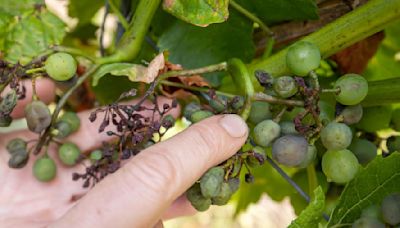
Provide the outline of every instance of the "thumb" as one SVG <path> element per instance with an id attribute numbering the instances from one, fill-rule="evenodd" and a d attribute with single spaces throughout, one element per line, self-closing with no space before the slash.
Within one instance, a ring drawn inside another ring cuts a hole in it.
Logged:
<path id="1" fill-rule="evenodd" d="M 55 225 L 59 227 L 70 227 L 75 225 L 82 227 L 152 227 L 160 218 L 166 209 L 171 205 L 173 201 L 181 195 L 211 167 L 217 165 L 231 156 L 238 151 L 247 138 L 248 130 L 246 123 L 237 115 L 227 114 L 212 117 L 195 124 L 173 138 L 157 144 L 143 151 L 118 171 L 104 180 L 96 186 L 73 208 Z"/>

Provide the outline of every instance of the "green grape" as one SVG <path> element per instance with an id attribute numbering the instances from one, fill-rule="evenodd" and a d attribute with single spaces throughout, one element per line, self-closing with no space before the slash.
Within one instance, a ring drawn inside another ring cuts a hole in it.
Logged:
<path id="1" fill-rule="evenodd" d="M 171 115 L 167 114 L 169 115 L 164 116 L 162 120 L 161 124 L 163 127 L 170 128 L 170 127 L 174 126 L 175 122 L 175 118 Z"/>
<path id="2" fill-rule="evenodd" d="M 368 163 L 374 159 L 377 155 L 377 147 L 371 142 L 367 140 L 363 139 L 354 139 L 352 143 L 350 145 L 348 149 L 354 153 L 357 158 L 359 162 L 359 163 L 364 165 Z"/>
<path id="3" fill-rule="evenodd" d="M 292 167 L 300 165 L 306 158 L 307 154 L 308 147 L 308 143 L 306 139 L 302 136 L 294 135 L 286 135 L 279 138 L 273 143 L 272 148 L 272 155 L 273 159 L 277 161 L 277 162 L 286 166 Z"/>
<path id="4" fill-rule="evenodd" d="M 219 96 L 218 95 L 213 99 L 211 99 L 208 101 L 210 106 L 217 112 L 219 113 L 225 110 L 226 110 L 227 104 L 227 99 L 225 97 Z"/>
<path id="5" fill-rule="evenodd" d="M 281 131 L 282 136 L 283 135 L 294 134 L 299 134 L 295 128 L 295 124 L 291 121 L 283 121 L 279 123 Z"/>
<path id="6" fill-rule="evenodd" d="M 79 148 L 73 143 L 67 142 L 60 146 L 58 152 L 59 157 L 63 164 L 70 166 L 72 166 L 76 164 L 79 157 L 81 153 Z"/>
<path id="7" fill-rule="evenodd" d="M 55 135 L 54 136 L 60 139 L 64 138 L 70 135 L 72 132 L 70 124 L 67 124 L 69 123 L 62 121 L 60 121 L 56 123 L 54 127 L 57 130 L 51 133 Z"/>
<path id="8" fill-rule="evenodd" d="M 304 41 L 299 41 L 290 46 L 287 52 L 286 57 L 286 64 L 292 73 L 299 76 L 306 76 L 311 71 L 315 69 L 319 66 L 321 58 L 320 52 L 318 47 L 314 44 L 310 42 Z"/>
<path id="9" fill-rule="evenodd" d="M 366 217 L 378 219 L 381 219 L 381 211 L 380 206 L 373 204 L 375 205 L 371 205 L 368 207 L 363 209 L 361 215 L 361 217 Z"/>
<path id="10" fill-rule="evenodd" d="M 8 142 L 8 143 L 6 147 L 7 151 L 11 154 L 15 153 L 14 152 L 22 150 L 26 150 L 27 146 L 27 144 L 23 139 L 19 138 L 15 138 Z"/>
<path id="11" fill-rule="evenodd" d="M 328 151 L 323 155 L 322 160 L 322 169 L 324 173 L 327 177 L 328 181 L 332 181 L 339 184 L 344 184 L 348 182 L 354 178 L 357 173 L 359 169 L 359 164 L 357 159 L 353 153 L 346 149 L 341 150 L 336 150 Z"/>
<path id="12" fill-rule="evenodd" d="M 388 151 L 391 153 L 396 151 L 400 152 L 400 137 L 398 136 L 392 136 L 388 138 L 386 143 L 387 145 Z"/>
<path id="13" fill-rule="evenodd" d="M 53 79 L 59 81 L 65 81 L 70 79 L 75 75 L 77 68 L 77 64 L 75 60 L 70 54 L 66 53 L 59 52 L 51 55 L 48 57 L 45 63 L 45 69 L 48 75 Z"/>
<path id="14" fill-rule="evenodd" d="M 337 101 L 342 104 L 347 105 L 355 105 L 361 102 L 366 96 L 368 92 L 368 83 L 365 78 L 361 76 L 356 74 L 348 74 L 341 76 L 336 82 L 334 88 L 340 88 L 340 92 L 339 93 L 335 95 Z"/>
<path id="15" fill-rule="evenodd" d="M 62 121 L 68 123 L 72 132 L 79 130 L 80 124 L 80 119 L 76 113 L 74 112 L 65 112 L 59 119 L 59 121 Z"/>
<path id="16" fill-rule="evenodd" d="M 103 152 L 100 150 L 95 150 L 91 152 L 89 157 L 92 162 L 93 162 L 100 160 L 103 156 Z"/>
<path id="17" fill-rule="evenodd" d="M 191 115 L 195 112 L 201 110 L 201 109 L 200 105 L 196 102 L 192 102 L 188 104 L 187 104 L 184 109 L 183 114 L 184 117 L 188 120 L 192 119 L 191 118 Z"/>
<path id="18" fill-rule="evenodd" d="M 288 76 L 283 76 L 276 79 L 275 80 L 273 84 L 273 88 L 276 93 L 281 97 L 283 98 L 287 98 L 292 96 L 296 94 L 298 89 L 295 81 L 292 77 Z"/>
<path id="19" fill-rule="evenodd" d="M 385 228 L 385 225 L 375 218 L 365 217 L 363 217 L 357 220 L 353 223 L 352 228 Z"/>
<path id="20" fill-rule="evenodd" d="M 271 142 L 277 138 L 280 134 L 280 125 L 275 122 L 271 120 L 264 120 L 256 125 L 253 130 L 253 134 L 254 140 L 256 144 L 264 147 L 269 146 Z"/>
<path id="21" fill-rule="evenodd" d="M 11 168 L 23 168 L 27 163 L 29 159 L 29 154 L 26 150 L 25 148 L 23 149 L 21 149 L 14 151 L 8 163 L 8 166 Z"/>
<path id="22" fill-rule="evenodd" d="M 33 101 L 25 107 L 25 115 L 28 127 L 32 132 L 40 133 L 41 132 L 49 126 L 51 122 L 51 114 L 49 108 L 41 101 Z"/>
<path id="23" fill-rule="evenodd" d="M 297 166 L 300 168 L 305 168 L 312 163 L 315 159 L 317 155 L 317 150 L 315 146 L 313 145 L 308 145 L 306 156 L 304 160 Z"/>
<path id="24" fill-rule="evenodd" d="M 257 124 L 264 120 L 272 118 L 272 114 L 270 110 L 270 106 L 269 103 L 258 101 L 254 101 L 253 103 L 252 101 L 251 109 L 249 117 L 250 122 Z"/>
<path id="25" fill-rule="evenodd" d="M 400 131 L 400 108 L 397 108 L 393 110 L 391 120 L 392 126 L 394 130 L 399 131 Z"/>
<path id="26" fill-rule="evenodd" d="M 389 224 L 394 226 L 400 223 L 400 193 L 394 193 L 387 196 L 382 200 L 381 207 L 382 216 L 384 221 Z"/>
<path id="27" fill-rule="evenodd" d="M 354 124 L 359 122 L 361 119 L 363 115 L 363 109 L 361 105 L 359 103 L 358 105 L 348 106 L 344 108 L 340 115 L 343 116 L 343 122 L 348 125 Z"/>
<path id="28" fill-rule="evenodd" d="M 186 191 L 186 196 L 189 201 L 196 210 L 200 211 L 204 211 L 208 209 L 210 207 L 211 203 L 211 199 L 209 198 L 204 197 L 201 192 L 200 184 L 198 183 L 196 183 Z"/>
<path id="29" fill-rule="evenodd" d="M 352 137 L 352 132 L 350 128 L 346 125 L 342 123 L 341 123 L 332 122 L 325 126 L 321 132 L 321 140 L 324 146 L 329 150 L 341 150 L 346 148 L 350 145 Z"/>
<path id="30" fill-rule="evenodd" d="M 223 168 L 221 167 L 214 167 L 210 169 L 201 177 L 200 182 L 200 184 L 201 192 L 204 197 L 209 198 L 217 196 L 221 188 L 221 185 L 224 179 L 224 175 L 225 173 Z"/>
<path id="31" fill-rule="evenodd" d="M 196 111 L 191 115 L 190 120 L 193 124 L 194 123 L 200 122 L 200 121 L 205 119 L 214 115 L 212 112 L 204 110 L 198 110 L 200 111 Z"/>
<path id="32" fill-rule="evenodd" d="M 232 195 L 232 191 L 230 186 L 228 183 L 224 182 L 221 184 L 221 188 L 219 192 L 216 197 L 211 198 L 213 206 L 214 205 L 219 205 L 221 206 L 227 204 L 230 199 Z"/>
<path id="33" fill-rule="evenodd" d="M 376 106 L 372 107 L 367 107 L 363 109 L 363 115 L 356 127 L 364 131 L 369 132 L 375 132 L 379 130 L 389 128 L 390 122 L 392 115 L 392 110 L 390 106 Z"/>
<path id="34" fill-rule="evenodd" d="M 33 166 L 33 173 L 36 179 L 42 182 L 48 182 L 54 179 L 56 175 L 57 169 L 56 165 L 53 159 L 52 159 L 48 157 L 43 157 L 36 160 Z"/>

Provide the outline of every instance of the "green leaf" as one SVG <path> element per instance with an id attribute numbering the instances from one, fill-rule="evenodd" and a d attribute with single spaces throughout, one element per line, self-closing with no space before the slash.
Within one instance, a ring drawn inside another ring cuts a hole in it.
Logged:
<path id="1" fill-rule="evenodd" d="M 110 104 L 111 103 L 116 101 L 120 96 L 123 92 L 127 92 L 133 88 L 137 88 L 139 87 L 139 83 L 135 83 L 130 81 L 127 77 L 122 77 L 117 80 L 116 80 L 115 76 L 110 75 L 108 74 L 103 77 L 99 82 L 97 86 L 96 87 L 92 87 L 93 92 L 95 93 L 96 99 L 102 105 Z"/>
<path id="2" fill-rule="evenodd" d="M 74 18 L 78 18 L 79 22 L 77 28 L 86 24 L 90 24 L 93 17 L 104 4 L 104 1 L 98 0 L 92 1 L 94 0 L 71 0 L 69 1 L 68 10 L 68 14 L 69 16 Z"/>
<path id="3" fill-rule="evenodd" d="M 305 210 L 303 210 L 299 216 L 287 227 L 292 228 L 300 228 L 304 227 L 311 228 L 318 227 L 318 222 L 320 221 L 325 205 L 325 197 L 324 192 L 321 186 L 318 186 L 314 191 L 314 197 L 312 201 L 310 203 Z"/>
<path id="4" fill-rule="evenodd" d="M 35 5 L 43 5 L 45 4 L 44 0 L 0 0 L 0 11 L 1 11 L 17 16 L 19 16 L 25 12 L 35 9 Z"/>
<path id="5" fill-rule="evenodd" d="M 35 12 L 24 17 L 14 26 L 10 30 L 5 40 L 4 47 L 6 59 L 12 62 L 16 62 L 18 61 L 23 64 L 27 64 L 30 60 L 46 50 L 52 45 L 56 45 L 61 43 L 65 35 L 65 25 L 57 16 L 44 9 L 39 12 Z"/>
<path id="6" fill-rule="evenodd" d="M 177 21 L 167 30 L 160 36 L 158 44 L 161 50 L 168 50 L 170 54 L 169 59 L 170 61 L 181 65 L 185 68 L 195 68 L 218 63 L 231 58 L 238 58 L 248 62 L 254 57 L 255 48 L 252 39 L 252 33 L 253 29 L 252 22 L 245 19 L 237 13 L 232 13 L 226 22 L 219 24 L 213 24 L 205 28 L 194 26 L 181 21 Z M 222 79 L 223 73 L 213 73 L 204 75 L 210 81 L 213 86 L 218 86 Z"/>
<path id="7" fill-rule="evenodd" d="M 250 1 L 242 0 L 237 2 L 253 13 L 262 20 L 267 23 L 274 23 L 282 21 L 291 20 L 313 20 L 319 18 L 318 13 L 318 8 L 315 0 L 278 0 L 280 1 L 272 0 L 260 0 Z"/>
<path id="8" fill-rule="evenodd" d="M 386 195 L 400 191 L 400 154 L 396 152 L 388 157 L 384 158 L 380 156 L 376 158 L 351 181 L 345 188 L 340 198 L 337 206 L 334 210 L 328 225 L 332 226 L 333 225 L 346 224 L 351 223 L 360 217 L 362 210 L 372 204 L 379 204 Z"/>
<path id="9" fill-rule="evenodd" d="M 192 24 L 199 26 L 206 26 L 213 23 L 220 23 L 226 21 L 229 15 L 228 7 L 229 3 L 229 0 L 197 0 L 193 1 L 183 0 L 163 0 L 163 9 L 180 19 Z"/>

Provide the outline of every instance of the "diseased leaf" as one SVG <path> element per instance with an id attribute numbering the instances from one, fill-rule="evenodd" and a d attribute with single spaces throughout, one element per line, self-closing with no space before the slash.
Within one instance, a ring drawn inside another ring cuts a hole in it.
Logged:
<path id="1" fill-rule="evenodd" d="M 376 158 L 353 179 L 345 188 L 339 200 L 338 204 L 334 210 L 328 225 L 331 226 L 335 225 L 351 223 L 359 218 L 363 209 L 373 204 L 380 204 L 383 198 L 389 194 L 400 191 L 400 154 L 396 152 L 388 157 L 384 158 L 380 156 Z"/>
<path id="2" fill-rule="evenodd" d="M 310 228 L 318 227 L 318 224 L 321 219 L 322 214 L 325 207 L 325 197 L 324 192 L 321 186 L 318 186 L 314 191 L 314 197 L 310 203 L 292 223 L 287 227 L 292 228 L 301 228 L 305 227 Z"/>
<path id="3" fill-rule="evenodd" d="M 164 57 L 163 52 L 153 59 L 150 63 L 148 67 L 143 66 L 143 65 L 127 63 L 117 63 L 107 64 L 100 67 L 93 76 L 92 86 L 96 86 L 101 78 L 106 75 L 109 74 L 116 76 L 127 76 L 131 82 L 142 82 L 149 83 L 153 82 L 156 77 L 157 77 L 159 72 L 165 65 Z"/>
<path id="4" fill-rule="evenodd" d="M 220 23 L 226 21 L 229 15 L 228 7 L 229 3 L 229 0 L 197 0 L 193 1 L 183 0 L 163 0 L 163 9 L 180 19 L 189 23 L 199 26 L 207 26 L 213 23 Z"/>
<path id="5" fill-rule="evenodd" d="M 8 13 L 12 15 L 19 16 L 23 14 L 24 12 L 32 10 L 35 8 L 35 5 L 44 5 L 46 1 L 42 0 L 0 0 L 0 11 Z"/>
<path id="6" fill-rule="evenodd" d="M 167 30 L 161 36 L 158 43 L 161 50 L 169 50 L 169 60 L 174 63 L 180 64 L 187 69 L 200 67 L 221 62 L 234 57 L 239 58 L 248 63 L 253 58 L 255 50 L 252 38 L 252 33 L 253 29 L 252 22 L 246 19 L 234 11 L 225 23 L 217 24 L 213 24 L 205 28 L 194 26 L 181 21 L 177 21 Z M 222 80 L 222 76 L 227 74 L 221 73 L 213 73 L 204 75 L 206 79 L 210 82 L 212 86 L 218 86 Z"/>
<path id="7" fill-rule="evenodd" d="M 14 63 L 18 61 L 23 64 L 27 64 L 30 60 L 46 50 L 52 45 L 57 45 L 61 43 L 65 35 L 65 24 L 56 16 L 50 12 L 44 9 L 39 12 L 35 12 L 24 17 L 16 24 L 10 30 L 5 40 L 4 47 L 6 56 L 4 57 L 9 61 Z"/>

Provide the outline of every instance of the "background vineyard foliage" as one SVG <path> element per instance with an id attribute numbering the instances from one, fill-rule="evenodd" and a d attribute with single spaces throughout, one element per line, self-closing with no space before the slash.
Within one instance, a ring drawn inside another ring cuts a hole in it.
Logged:
<path id="1" fill-rule="evenodd" d="M 198 1 L 204 15 L 193 16 L 193 13 L 183 14 L 179 4 L 192 4 L 175 0 L 176 6 L 160 7 L 156 13 L 147 36 L 148 40 L 143 46 L 138 57 L 131 62 L 136 63 L 150 62 L 161 51 L 168 51 L 168 60 L 189 69 L 217 63 L 233 58 L 238 58 L 247 63 L 254 61 L 257 49 L 254 37 L 260 30 L 253 22 L 231 7 L 227 11 L 228 1 L 221 1 L 212 8 L 203 1 Z M 78 22 L 69 29 L 64 22 L 46 8 L 34 9 L 39 4 L 44 4 L 43 0 L 20 0 L 16 1 L 0 0 L 0 49 L 3 56 L 7 61 L 26 63 L 47 50 L 49 46 L 61 44 L 78 48 L 95 55 L 99 48 L 96 33 L 100 27 L 93 23 L 93 18 L 103 6 L 103 1 L 87 0 L 70 0 L 68 6 L 68 15 Z M 358 175 L 357 179 L 348 185 L 338 203 L 340 207 L 334 210 L 331 223 L 353 221 L 359 217 L 364 202 L 370 200 L 378 203 L 387 192 L 400 191 L 400 187 L 395 184 L 400 170 L 398 166 L 400 158 L 396 155 L 386 159 L 377 158 Z M 242 212 L 252 203 L 257 202 L 265 192 L 274 200 L 280 201 L 289 195 L 297 215 L 308 205 L 281 176 L 269 164 L 254 169 L 255 183 L 242 185 L 238 193 L 234 194 L 235 214 Z M 273 0 L 261 0 L 253 1 L 237 0 L 239 4 L 262 20 L 266 25 L 273 26 L 288 21 L 319 20 L 317 2 L 313 0 L 282 0 L 278 2 Z M 400 76 L 400 22 L 395 22 L 385 29 L 385 36 L 376 53 L 370 60 L 363 74 L 370 82 Z M 117 99 L 121 93 L 133 87 L 138 87 L 138 83 L 132 82 L 126 78 L 107 75 L 100 80 L 98 85 L 92 88 L 99 102 L 103 104 L 109 103 Z M 225 73 L 212 73 L 204 75 L 210 84 L 225 92 L 237 92 L 229 75 Z M 309 189 L 305 171 L 292 168 L 283 168 L 304 190 L 312 195 L 313 189 Z M 377 173 L 381 178 L 395 176 L 387 182 L 365 187 L 375 177 L 371 173 Z M 107 48 L 107 52 L 113 52 L 121 35 L 121 29 L 117 28 L 113 35 L 114 39 Z M 322 173 L 318 172 L 317 177 L 322 188 L 317 191 L 327 193 L 329 185 Z M 113 1 L 119 6 L 124 5 L 127 12 L 136 7 L 138 1 Z M 388 132 L 389 125 L 388 121 L 370 131 Z M 338 75 L 321 79 L 321 84 L 329 87 Z M 315 201 L 315 207 L 307 210 L 330 213 L 328 207 L 321 209 Z M 360 200 L 350 196 L 359 190 Z M 333 104 L 333 97 L 327 96 L 323 99 Z M 210 14 L 214 9 L 221 14 L 211 17 Z M 371 190 L 376 190 L 373 196 L 368 194 Z M 330 191 L 341 191 L 341 187 L 337 188 Z M 327 206 L 331 199 L 328 193 Z M 395 105 L 384 108 L 391 110 Z M 315 200 L 324 201 L 320 196 Z M 358 126 L 362 128 L 363 119 Z M 361 195 L 368 195 L 364 199 Z M 391 116 L 386 116 L 389 121 Z M 360 205 L 354 209 L 354 205 Z"/>

